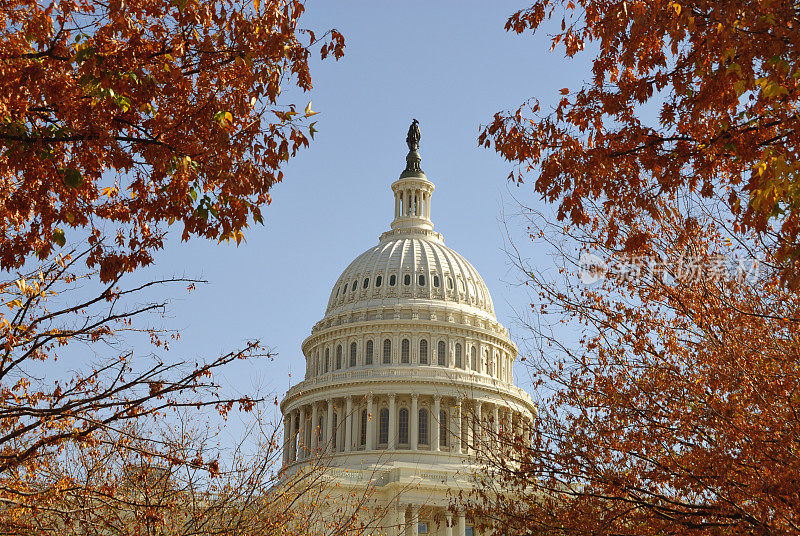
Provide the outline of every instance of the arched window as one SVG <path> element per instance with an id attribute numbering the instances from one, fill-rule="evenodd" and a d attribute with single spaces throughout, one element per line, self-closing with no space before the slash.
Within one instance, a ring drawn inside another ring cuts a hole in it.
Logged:
<path id="1" fill-rule="evenodd" d="M 351 367 L 355 367 L 357 362 L 357 346 L 356 342 L 352 342 L 350 346 L 350 359 L 349 366 Z"/>
<path id="2" fill-rule="evenodd" d="M 391 364 L 391 339 L 385 339 L 383 343 L 383 364 Z"/>
<path id="3" fill-rule="evenodd" d="M 443 366 L 447 366 L 446 355 L 446 345 L 444 341 L 439 341 L 437 351 L 437 355 L 438 365 Z"/>
<path id="4" fill-rule="evenodd" d="M 423 408 L 419 410 L 418 443 L 424 445 L 428 445 L 428 433 L 429 427 L 428 410 Z"/>
<path id="5" fill-rule="evenodd" d="M 433 278 L 433 286 L 437 288 L 438 288 L 440 284 L 438 275 L 434 275 Z"/>
<path id="6" fill-rule="evenodd" d="M 331 449 L 336 452 L 337 449 L 337 438 L 338 418 L 338 414 L 334 411 L 332 421 L 332 440 Z"/>
<path id="7" fill-rule="evenodd" d="M 318 423 L 317 433 L 320 440 L 324 439 L 325 436 L 324 431 L 324 422 L 325 418 L 321 415 L 319 418 Z"/>
<path id="8" fill-rule="evenodd" d="M 422 339 L 419 344 L 419 362 L 422 364 L 428 364 L 428 340 Z"/>
<path id="9" fill-rule="evenodd" d="M 449 290 L 453 290 L 453 282 L 452 278 L 448 276 L 447 279 L 447 286 Z"/>
<path id="10" fill-rule="evenodd" d="M 342 363 L 342 346 L 338 344 L 336 351 L 336 368 L 337 370 L 341 369 Z"/>
<path id="11" fill-rule="evenodd" d="M 344 297 L 344 295 L 347 291 L 347 284 L 344 284 L 342 288 L 342 294 Z"/>
<path id="12" fill-rule="evenodd" d="M 440 410 L 439 417 L 439 442 L 440 446 L 447 446 L 447 412 L 444 410 Z"/>
<path id="13" fill-rule="evenodd" d="M 351 291 L 355 291 L 357 287 L 357 281 L 353 281 L 351 289 Z"/>
<path id="14" fill-rule="evenodd" d="M 406 364 L 410 362 L 410 341 L 407 339 L 403 339 L 401 345 L 401 363 Z"/>
<path id="15" fill-rule="evenodd" d="M 391 274 L 389 280 L 389 285 L 391 286 L 395 286 L 396 282 L 396 276 L 393 274 Z"/>
<path id="16" fill-rule="evenodd" d="M 374 344 L 372 340 L 368 340 L 366 344 L 365 363 L 367 365 L 372 365 L 373 363 Z"/>
<path id="17" fill-rule="evenodd" d="M 477 370 L 477 350 L 475 346 L 471 346 L 471 359 L 470 366 L 471 370 Z"/>
<path id="18" fill-rule="evenodd" d="M 491 376 L 495 376 L 494 361 L 490 352 L 489 351 L 485 351 L 485 358 L 487 369 L 487 374 Z"/>
<path id="19" fill-rule="evenodd" d="M 423 274 L 419 274 L 418 278 L 418 282 L 419 286 L 424 286 L 425 284 L 425 277 Z"/>
<path id="20" fill-rule="evenodd" d="M 389 424 L 389 411 L 386 407 L 380 410 L 379 436 L 378 440 L 379 444 L 388 444 Z"/>
<path id="21" fill-rule="evenodd" d="M 455 366 L 458 368 L 463 368 L 462 359 L 462 347 L 460 343 L 456 343 L 455 348 Z"/>
<path id="22" fill-rule="evenodd" d="M 328 348 L 326 348 L 325 351 L 325 357 L 324 372 L 328 374 L 330 367 L 330 352 Z"/>
<path id="23" fill-rule="evenodd" d="M 364 289 L 368 288 L 369 282 L 369 278 L 365 278 L 363 282 L 363 287 Z"/>
<path id="24" fill-rule="evenodd" d="M 316 375 L 320 374 L 320 368 L 319 351 L 315 352 L 314 365 L 314 369 Z"/>
<path id="25" fill-rule="evenodd" d="M 401 444 L 408 444 L 408 435 L 409 413 L 407 408 L 401 408 L 399 412 L 398 425 L 398 442 Z"/>
<path id="26" fill-rule="evenodd" d="M 366 444 L 367 422 L 367 417 L 368 419 L 366 408 L 361 413 L 361 418 L 360 441 L 360 445 L 365 446 Z"/>
<path id="27" fill-rule="evenodd" d="M 411 283 L 411 278 L 410 274 L 405 274 L 404 279 L 404 284 L 405 286 L 409 286 Z"/>

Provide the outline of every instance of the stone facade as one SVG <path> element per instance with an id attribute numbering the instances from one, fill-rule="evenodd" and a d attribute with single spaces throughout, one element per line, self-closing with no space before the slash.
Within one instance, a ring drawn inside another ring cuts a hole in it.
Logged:
<path id="1" fill-rule="evenodd" d="M 394 198 L 394 216 L 390 230 L 381 235 L 378 244 L 355 259 L 340 276 L 331 292 L 325 317 L 315 325 L 301 347 L 306 360 L 305 379 L 290 389 L 280 405 L 284 419 L 284 468 L 291 473 L 324 458 L 330 479 L 340 490 L 374 486 L 375 500 L 392 510 L 381 532 L 410 535 L 422 533 L 461 536 L 473 532 L 462 514 L 451 510 L 457 491 L 468 490 L 477 451 L 508 434 L 527 435 L 536 409 L 528 393 L 513 385 L 513 363 L 518 353 L 505 328 L 496 319 L 489 291 L 477 271 L 464 258 L 444 245 L 443 236 L 432 229 L 431 202 L 434 186 L 421 171 L 405 174 L 391 185 Z"/>

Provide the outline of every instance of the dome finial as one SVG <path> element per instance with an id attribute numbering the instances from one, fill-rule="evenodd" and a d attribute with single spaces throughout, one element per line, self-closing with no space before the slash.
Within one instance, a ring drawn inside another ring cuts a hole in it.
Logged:
<path id="1" fill-rule="evenodd" d="M 420 176 L 425 177 L 424 173 L 421 169 L 421 157 L 418 151 L 421 134 L 418 119 L 413 119 L 408 131 L 406 140 L 409 150 L 406 160 L 407 164 L 405 169 L 400 177 Z"/>

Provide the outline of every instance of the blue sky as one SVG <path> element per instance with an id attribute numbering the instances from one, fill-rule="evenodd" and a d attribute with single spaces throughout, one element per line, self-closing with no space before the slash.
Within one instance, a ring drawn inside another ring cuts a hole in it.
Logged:
<path id="1" fill-rule="evenodd" d="M 154 271 L 161 275 L 185 274 L 210 280 L 188 296 L 178 293 L 164 325 L 182 330 L 182 339 L 170 352 L 172 359 L 211 356 L 233 349 L 247 339 L 257 338 L 278 354 L 275 362 L 246 361 L 229 370 L 221 380 L 231 390 L 279 395 L 304 376 L 304 363 L 299 345 L 322 315 L 333 283 L 353 258 L 376 243 L 379 234 L 388 228 L 394 207 L 389 187 L 404 167 L 406 129 L 413 117 L 421 121 L 423 169 L 436 186 L 432 204 L 432 219 L 448 245 L 463 255 L 479 270 L 492 293 L 498 319 L 518 338 L 526 334 L 516 323 L 516 311 L 528 308 L 529 297 L 516 286 L 520 279 L 503 250 L 502 214 L 515 211 L 514 195 L 532 204 L 537 202 L 528 184 L 518 188 L 505 182 L 510 168 L 494 151 L 477 147 L 478 129 L 499 110 L 513 108 L 530 97 L 540 98 L 545 110 L 557 100 L 559 88 L 574 88 L 590 75 L 584 60 L 566 60 L 559 51 L 550 52 L 547 34 L 518 36 L 502 30 L 509 15 L 526 4 L 518 2 L 430 1 L 385 2 L 316 0 L 308 2 L 304 25 L 319 32 L 334 27 L 344 34 L 347 44 L 342 61 L 313 61 L 314 89 L 309 95 L 287 90 L 283 97 L 303 107 L 311 99 L 318 116 L 316 141 L 285 168 L 285 181 L 272 190 L 273 203 L 264 212 L 266 226 L 252 228 L 240 247 L 197 240 L 184 245 L 175 241 L 159 256 Z M 545 252 L 523 242 L 524 252 L 542 270 L 552 263 Z M 528 387 L 524 365 L 515 369 L 519 386 Z"/>

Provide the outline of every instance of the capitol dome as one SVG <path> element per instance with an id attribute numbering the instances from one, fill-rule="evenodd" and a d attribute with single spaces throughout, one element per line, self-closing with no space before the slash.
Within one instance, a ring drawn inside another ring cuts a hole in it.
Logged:
<path id="1" fill-rule="evenodd" d="M 459 254 L 447 247 L 438 233 L 427 233 L 420 236 L 390 231 L 381 237 L 379 244 L 369 249 L 356 258 L 344 271 L 335 284 L 329 299 L 326 314 L 336 311 L 368 309 L 406 300 L 415 300 L 420 306 L 425 305 L 433 310 L 459 309 L 465 307 L 474 308 L 476 314 L 483 312 L 488 320 L 495 318 L 490 294 L 481 277 L 473 266 Z"/>
<path id="2" fill-rule="evenodd" d="M 306 363 L 305 379 L 289 389 L 280 405 L 284 418 L 284 468 L 289 474 L 321 463 L 327 467 L 332 489 L 343 490 L 374 487 L 376 499 L 394 510 L 380 534 L 430 534 L 462 536 L 471 532 L 463 515 L 452 516 L 451 493 L 470 489 L 470 467 L 476 467 L 481 449 L 498 447 L 503 439 L 530 434 L 535 408 L 530 395 L 513 384 L 513 365 L 518 350 L 495 315 L 489 290 L 476 269 L 465 258 L 446 246 L 431 219 L 431 202 L 434 186 L 422 170 L 415 122 L 409 132 L 406 168 L 391 186 L 394 208 L 389 230 L 380 235 L 378 242 L 350 263 L 333 285 L 324 315 L 301 345 Z"/>

